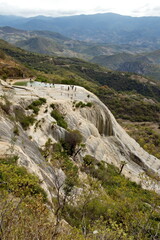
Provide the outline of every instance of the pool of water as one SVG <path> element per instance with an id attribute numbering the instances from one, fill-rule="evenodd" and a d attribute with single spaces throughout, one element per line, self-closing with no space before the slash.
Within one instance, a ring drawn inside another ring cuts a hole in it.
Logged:
<path id="1" fill-rule="evenodd" d="M 55 85 L 51 83 L 38 82 L 34 81 L 35 82 L 28 82 L 27 85 L 29 87 L 39 87 L 37 88 L 41 87 L 44 88 L 44 87 L 48 88 L 52 88 L 56 86 Z"/>

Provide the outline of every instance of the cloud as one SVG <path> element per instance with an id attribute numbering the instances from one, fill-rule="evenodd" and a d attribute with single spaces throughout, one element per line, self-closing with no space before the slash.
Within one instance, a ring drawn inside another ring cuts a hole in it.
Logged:
<path id="1" fill-rule="evenodd" d="M 140 8 L 137 8 L 132 11 L 134 17 L 135 16 L 140 16 L 138 17 L 145 16 L 160 16 L 160 6 L 154 6 L 153 8 L 152 4 L 148 4 L 150 3 L 144 5 Z"/>
<path id="2" fill-rule="evenodd" d="M 17 7 L 16 7 L 13 5 L 11 5 L 5 2 L 1 2 L 0 5 L 0 14 L 5 15 L 15 15 L 17 12 Z"/>
<path id="3" fill-rule="evenodd" d="M 148 12 L 147 10 L 145 14 L 149 16 L 160 16 L 160 6 L 158 6 L 151 9 L 148 9 Z"/>
<path id="4" fill-rule="evenodd" d="M 69 9 L 55 9 L 49 8 L 51 9 L 37 8 L 24 8 L 16 7 L 7 3 L 3 2 L 1 3 L 0 4 L 0 14 L 3 15 L 13 15 L 26 17 L 30 17 L 40 15 L 56 17 L 63 16 L 69 16 L 83 14 L 88 14 L 103 13 L 112 11 L 112 9 L 110 8 L 105 9 L 99 6 L 95 8 L 87 10 Z"/>
<path id="5" fill-rule="evenodd" d="M 55 17 L 62 16 L 74 15 L 79 14 L 79 11 L 75 9 L 76 10 L 68 10 L 66 11 L 62 9 L 62 10 L 47 9 L 37 8 L 29 9 L 25 8 L 21 8 L 9 5 L 9 4 L 2 2 L 4 3 L 0 3 L 0 14 L 3 15 L 13 15 L 26 17 L 30 17 L 38 15 L 51 16 Z"/>
<path id="6" fill-rule="evenodd" d="M 27 9 L 29 10 L 25 9 L 23 9 L 19 11 L 15 14 L 19 16 L 29 17 L 41 15 L 54 17 L 65 16 L 69 16 L 73 15 L 84 14 L 84 12 L 80 12 L 77 10 L 66 10 L 68 11 L 60 10 L 51 10 L 35 9 L 31 9 L 33 10 Z"/>
<path id="7" fill-rule="evenodd" d="M 106 0 L 92 0 L 83 0 L 76 2 L 72 0 L 44 0 L 22 0 L 4 0 L 0 1 L 0 14 L 5 15 L 14 15 L 28 17 L 39 15 L 51 16 L 53 17 L 66 16 L 82 14 L 92 14 L 99 13 L 112 12 L 124 15 L 139 16 L 160 16 L 160 8 L 158 0 L 152 0 L 152 3 L 148 0 L 135 0 L 131 2 L 124 0 L 119 1 L 117 0 L 113 0 L 107 3 Z"/>

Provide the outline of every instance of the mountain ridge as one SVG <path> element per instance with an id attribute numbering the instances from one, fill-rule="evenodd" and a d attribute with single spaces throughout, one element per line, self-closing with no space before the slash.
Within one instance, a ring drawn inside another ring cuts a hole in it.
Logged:
<path id="1" fill-rule="evenodd" d="M 158 50 L 154 50 L 156 51 L 145 53 L 134 54 L 126 53 L 122 53 L 114 54 L 110 56 L 103 55 L 99 56 L 95 56 L 91 61 L 91 62 L 100 64 L 101 65 L 109 68 L 113 70 L 128 72 L 135 73 L 150 77 L 154 79 L 159 80 L 160 72 L 160 51 Z"/>
<path id="2" fill-rule="evenodd" d="M 19 18 L 14 17 L 0 16 L 0 26 L 9 25 L 13 27 L 19 28 L 27 30 L 48 30 L 58 32 L 69 37 L 77 40 L 81 40 L 97 42 L 106 43 L 120 43 L 118 44 L 130 43 L 138 45 L 142 45 L 146 42 L 151 44 L 154 42 L 159 47 L 158 39 L 160 38 L 160 34 L 156 30 L 160 25 L 160 17 L 138 17 L 140 18 L 126 16 L 110 13 L 101 13 L 103 14 L 83 15 L 78 15 L 66 17 L 61 17 L 55 18 L 49 17 L 44 17 L 20 18 L 20 21 L 18 21 Z"/>

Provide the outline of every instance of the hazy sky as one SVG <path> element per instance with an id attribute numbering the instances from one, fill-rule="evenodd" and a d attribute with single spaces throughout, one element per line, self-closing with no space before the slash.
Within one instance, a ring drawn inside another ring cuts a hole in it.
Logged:
<path id="1" fill-rule="evenodd" d="M 10 15 L 10 14 L 14 15 L 25 16 L 27 17 L 39 15 L 54 16 L 54 17 L 67 15 L 84 14 L 98 13 L 111 12 L 118 13 L 123 15 L 138 16 L 160 16 L 160 0 L 134 0 L 130 1 L 128 0 L 77 0 L 79 1 L 73 0 L 16 0 L 0 0 L 0 14 Z"/>

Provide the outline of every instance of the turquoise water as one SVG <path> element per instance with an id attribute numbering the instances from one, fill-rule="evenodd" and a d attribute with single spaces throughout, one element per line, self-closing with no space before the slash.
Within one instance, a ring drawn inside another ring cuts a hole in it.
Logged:
<path id="1" fill-rule="evenodd" d="M 39 87 L 37 88 L 42 87 L 44 88 L 44 87 L 48 88 L 52 88 L 55 87 L 54 84 L 50 83 L 39 82 L 33 81 L 35 82 L 28 82 L 27 85 L 29 87 Z"/>

